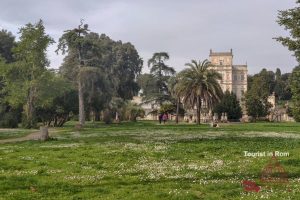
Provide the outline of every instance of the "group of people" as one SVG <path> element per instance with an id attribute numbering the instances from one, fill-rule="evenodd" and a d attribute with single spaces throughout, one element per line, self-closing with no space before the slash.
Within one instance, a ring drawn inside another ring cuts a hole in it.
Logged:
<path id="1" fill-rule="evenodd" d="M 164 125 L 168 119 L 168 114 L 166 113 L 162 113 L 160 114 L 159 115 L 159 123 L 160 125 L 163 121 Z"/>

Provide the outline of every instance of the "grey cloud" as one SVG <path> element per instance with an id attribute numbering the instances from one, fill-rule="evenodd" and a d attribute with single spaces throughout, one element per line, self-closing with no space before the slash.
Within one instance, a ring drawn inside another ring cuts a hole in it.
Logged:
<path id="1" fill-rule="evenodd" d="M 225 0 L 190 0 L 186 1 L 176 0 L 167 0 L 163 1 L 155 0 L 99 0 L 55 0 L 49 1 L 29 0 L 25 1 L 19 0 L 1 0 L 0 28 L 5 28 L 16 34 L 19 27 L 29 22 L 35 22 L 40 18 L 44 20 L 47 32 L 57 40 L 64 30 L 73 28 L 78 25 L 80 19 L 84 18 L 93 32 L 105 33 L 115 40 L 129 41 L 134 44 L 145 61 L 156 51 L 168 51 L 171 57 L 169 64 L 179 70 L 183 68 L 185 63 L 193 59 L 204 59 L 208 57 L 209 49 L 224 51 L 232 48 L 234 52 L 234 60 L 236 64 L 248 63 L 250 73 L 258 72 L 263 67 L 270 69 L 281 67 L 283 71 L 288 72 L 297 64 L 287 49 L 271 38 L 288 34 L 276 22 L 277 11 L 295 7 L 295 0 L 278 1 L 274 0 Z M 62 60 L 62 56 L 58 56 L 53 52 L 55 45 L 48 49 L 52 67 L 58 67 Z"/>

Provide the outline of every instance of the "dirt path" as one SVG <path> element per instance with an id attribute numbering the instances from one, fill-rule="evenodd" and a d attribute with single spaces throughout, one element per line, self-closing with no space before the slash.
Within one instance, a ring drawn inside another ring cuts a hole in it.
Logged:
<path id="1" fill-rule="evenodd" d="M 16 138 L 12 138 L 0 140 L 0 144 L 9 143 L 19 142 L 33 140 L 39 140 L 40 136 L 40 132 L 39 131 L 35 131 L 35 132 L 29 134 L 23 137 Z M 49 136 L 50 136 L 54 135 L 50 133 L 55 132 L 55 130 L 51 129 L 49 129 Z"/>

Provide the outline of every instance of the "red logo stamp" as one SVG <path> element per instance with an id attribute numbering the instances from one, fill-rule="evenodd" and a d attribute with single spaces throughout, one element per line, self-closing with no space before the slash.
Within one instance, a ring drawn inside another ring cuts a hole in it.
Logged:
<path id="1" fill-rule="evenodd" d="M 257 184 L 255 182 L 247 180 L 244 180 L 243 182 L 244 190 L 247 191 L 259 192 L 261 188 L 259 187 L 261 186 L 257 186 Z"/>
<path id="2" fill-rule="evenodd" d="M 267 165 L 266 165 L 262 171 L 261 176 L 260 178 L 261 182 L 265 183 L 284 184 L 288 184 L 288 176 L 286 172 L 282 166 L 280 164 L 275 155 L 275 153 L 273 153 L 273 155 L 271 159 Z"/>
<path id="3" fill-rule="evenodd" d="M 288 184 L 288 174 L 280 164 L 275 155 L 275 152 L 273 152 L 273 156 L 271 158 L 269 162 L 263 169 L 261 173 L 260 182 L 265 184 L 269 184 L 266 186 L 267 188 L 272 184 Z M 245 180 L 242 182 L 243 188 L 244 186 L 244 191 L 253 192 L 259 192 L 262 188 L 262 186 L 258 186 L 256 182 L 247 180 Z M 288 191 L 291 191 L 289 188 Z"/>

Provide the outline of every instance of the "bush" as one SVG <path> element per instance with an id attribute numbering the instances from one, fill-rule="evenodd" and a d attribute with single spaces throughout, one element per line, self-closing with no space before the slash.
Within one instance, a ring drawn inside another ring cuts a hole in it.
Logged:
<path id="1" fill-rule="evenodd" d="M 6 112 L 8 113 L 3 113 L 5 114 L 1 117 L 0 122 L 0 127 L 5 128 L 17 128 L 18 126 L 18 117 L 14 114 L 16 113 L 10 112 Z"/>
<path id="2" fill-rule="evenodd" d="M 103 120 L 105 123 L 106 124 L 111 124 L 112 123 L 112 119 L 113 117 L 111 112 L 109 111 L 111 110 L 105 109 L 107 110 L 103 111 Z"/>
<path id="3" fill-rule="evenodd" d="M 130 102 L 126 104 L 123 109 L 123 118 L 126 120 L 131 121 L 135 121 L 133 122 L 137 121 L 138 116 L 139 117 L 143 118 L 145 116 L 145 112 L 144 109 L 137 105 L 133 103 L 130 103 Z"/>
<path id="4" fill-rule="evenodd" d="M 221 101 L 214 107 L 213 111 L 214 113 L 218 113 L 218 117 L 220 118 L 222 114 L 223 113 L 227 113 L 228 120 L 231 121 L 239 121 L 239 120 L 242 116 L 242 109 L 238 100 L 237 99 L 236 95 L 234 93 L 227 91 L 226 91 Z"/>

